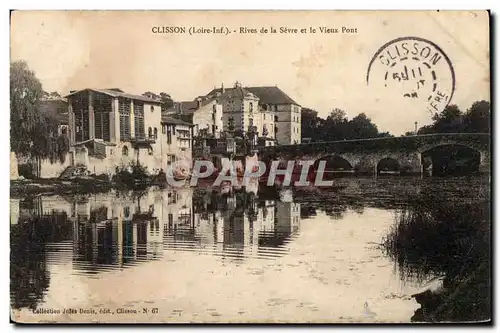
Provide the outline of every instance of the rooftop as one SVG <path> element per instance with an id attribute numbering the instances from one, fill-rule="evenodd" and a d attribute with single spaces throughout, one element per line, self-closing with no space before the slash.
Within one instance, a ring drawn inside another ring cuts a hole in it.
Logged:
<path id="1" fill-rule="evenodd" d="M 135 100 L 151 103 L 161 104 L 161 101 L 144 96 L 140 95 L 129 94 L 124 92 L 117 88 L 108 89 L 104 89 L 86 88 L 87 89 L 76 90 L 78 91 L 73 91 L 65 97 L 69 97 L 73 95 L 84 91 L 89 91 L 87 90 L 98 92 L 113 97 L 121 97 L 130 99 Z"/>
<path id="2" fill-rule="evenodd" d="M 190 115 L 194 113 L 195 111 L 199 109 L 198 99 L 193 101 L 188 101 L 174 102 L 174 105 L 170 108 L 165 111 L 167 113 L 173 113 L 177 114 Z M 199 97 L 201 102 L 201 106 L 204 106 L 208 104 L 214 100 L 213 98 L 210 99 Z"/>
<path id="3" fill-rule="evenodd" d="M 245 87 L 237 86 L 238 87 L 224 89 L 224 94 L 222 94 L 222 88 L 216 88 L 209 92 L 206 96 L 213 96 L 213 97 L 222 95 L 230 97 L 236 97 L 240 98 L 245 96 L 246 94 L 251 93 L 258 97 L 260 99 L 259 104 L 289 104 L 300 105 L 291 98 L 284 92 L 276 86 L 249 87 Z"/>
<path id="4" fill-rule="evenodd" d="M 161 120 L 162 123 L 178 125 L 181 125 L 193 127 L 194 126 L 193 124 L 177 118 L 165 115 L 162 115 Z"/>

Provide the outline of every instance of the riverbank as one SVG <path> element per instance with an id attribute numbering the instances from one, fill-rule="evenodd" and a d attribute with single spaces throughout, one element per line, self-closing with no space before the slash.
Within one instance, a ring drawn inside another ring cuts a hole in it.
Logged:
<path id="1" fill-rule="evenodd" d="M 113 186 L 112 181 L 96 178 L 87 178 L 79 178 L 71 180 L 60 180 L 56 178 L 46 179 L 28 179 L 10 180 L 10 197 L 23 197 L 28 195 L 41 194 L 66 193 L 97 193 L 109 191 Z"/>

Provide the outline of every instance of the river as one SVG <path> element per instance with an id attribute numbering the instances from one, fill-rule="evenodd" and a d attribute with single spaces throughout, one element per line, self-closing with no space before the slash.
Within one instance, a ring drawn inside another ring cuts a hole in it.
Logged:
<path id="1" fill-rule="evenodd" d="M 65 194 L 11 199 L 11 305 L 14 319 L 23 322 L 167 322 L 297 323 L 412 322 L 421 306 L 412 295 L 428 289 L 432 281 L 449 275 L 449 270 L 442 268 L 443 254 L 438 251 L 417 255 L 426 257 L 426 263 L 436 257 L 436 265 L 428 269 L 416 259 L 412 262 L 409 254 L 402 260 L 403 245 L 396 247 L 397 227 L 403 212 L 429 194 L 436 194 L 448 203 L 489 204 L 489 177 L 447 178 L 410 178 L 390 176 L 377 178 L 338 178 L 331 189 L 293 188 L 281 190 L 258 188 L 236 189 L 230 193 L 217 193 L 208 188 L 161 189 L 82 195 Z M 457 313 L 450 320 L 471 320 Z M 490 221 L 484 212 L 477 219 Z"/>

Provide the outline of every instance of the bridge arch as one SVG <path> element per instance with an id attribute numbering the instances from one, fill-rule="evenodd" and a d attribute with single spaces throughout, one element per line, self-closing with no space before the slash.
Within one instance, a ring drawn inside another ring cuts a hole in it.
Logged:
<path id="1" fill-rule="evenodd" d="M 425 173 L 432 175 L 446 175 L 467 174 L 478 173 L 481 169 L 481 165 L 485 163 L 484 158 L 484 153 L 479 149 L 471 145 L 460 143 L 444 143 L 431 146 L 421 152 L 421 162 Z"/>
<path id="2" fill-rule="evenodd" d="M 339 154 L 331 153 L 333 154 L 325 154 L 320 156 L 316 158 L 313 166 L 315 170 L 317 170 L 321 161 L 326 161 L 325 172 L 334 172 L 353 171 L 356 163 L 353 159 L 343 155 Z"/>
<path id="3" fill-rule="evenodd" d="M 376 173 L 379 174 L 398 174 L 401 170 L 401 165 L 397 158 L 392 156 L 387 156 L 382 158 L 377 162 L 376 167 Z"/>

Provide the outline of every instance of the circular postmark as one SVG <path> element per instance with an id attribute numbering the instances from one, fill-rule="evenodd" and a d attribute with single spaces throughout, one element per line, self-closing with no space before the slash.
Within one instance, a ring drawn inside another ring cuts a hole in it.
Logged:
<path id="1" fill-rule="evenodd" d="M 418 37 L 401 37 L 388 42 L 379 49 L 372 58 L 369 64 L 366 77 L 367 85 L 375 85 L 380 89 L 384 89 L 393 94 L 398 94 L 401 98 L 419 103 L 431 113 L 441 112 L 451 101 L 455 88 L 455 73 L 451 61 L 441 48 L 431 41 Z"/>

